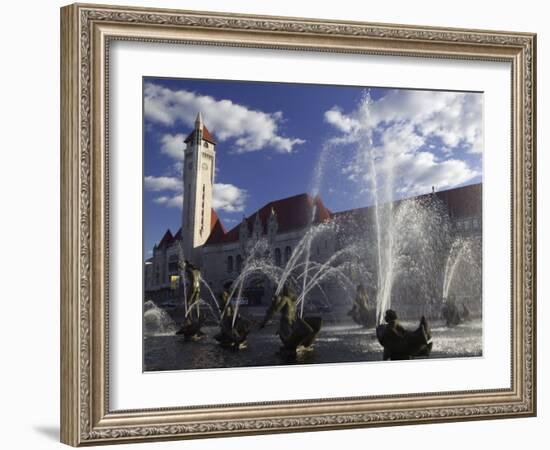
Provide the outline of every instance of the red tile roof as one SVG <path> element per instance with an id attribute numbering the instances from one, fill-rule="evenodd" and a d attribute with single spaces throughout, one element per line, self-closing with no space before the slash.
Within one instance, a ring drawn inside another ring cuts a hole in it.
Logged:
<path id="1" fill-rule="evenodd" d="M 218 233 L 225 234 L 226 232 L 225 228 L 222 222 L 220 221 L 218 216 L 214 209 L 211 209 L 211 234 Z M 176 233 L 176 234 L 172 236 L 171 231 L 167 230 L 161 241 L 158 246 L 165 245 L 169 245 L 175 241 L 182 239 L 182 231 L 181 226 Z"/>
<path id="2" fill-rule="evenodd" d="M 482 183 L 478 183 L 461 187 L 435 192 L 436 197 L 440 199 L 447 207 L 451 217 L 467 218 L 468 217 L 480 217 L 482 209 Z M 338 216 L 340 220 L 355 221 L 363 221 L 370 220 L 371 216 L 374 212 L 374 208 L 371 206 L 360 208 L 335 213 L 334 216 Z M 421 199 L 433 194 L 424 194 L 413 198 Z M 404 199 L 393 202 L 394 206 L 406 199 Z"/>
<path id="3" fill-rule="evenodd" d="M 215 145 L 216 143 L 213 136 L 209 131 L 206 126 L 203 125 L 203 139 Z M 187 143 L 193 139 L 196 130 L 193 130 L 186 138 L 183 143 Z"/>
<path id="4" fill-rule="evenodd" d="M 314 204 L 317 206 L 314 223 L 322 222 L 330 219 L 332 214 L 324 205 L 322 201 L 319 197 L 314 198 L 305 193 L 268 203 L 245 219 L 250 233 L 252 230 L 257 213 L 263 226 L 263 233 L 266 233 L 268 220 L 272 209 L 274 210 L 277 218 L 278 226 L 278 232 L 285 232 L 305 228 L 310 222 Z M 228 232 L 223 234 L 215 233 L 211 234 L 205 245 L 210 245 L 238 241 L 239 237 L 239 230 L 241 225 L 239 224 Z"/>
<path id="5" fill-rule="evenodd" d="M 438 192 L 434 194 L 446 204 L 452 217 L 466 217 L 481 216 L 482 208 L 482 183 L 475 184 Z"/>
<path id="6" fill-rule="evenodd" d="M 210 235 L 208 239 L 221 239 L 226 233 L 225 227 L 224 226 L 222 222 L 220 221 L 218 216 L 214 209 L 212 209 L 211 216 L 211 230 Z"/>

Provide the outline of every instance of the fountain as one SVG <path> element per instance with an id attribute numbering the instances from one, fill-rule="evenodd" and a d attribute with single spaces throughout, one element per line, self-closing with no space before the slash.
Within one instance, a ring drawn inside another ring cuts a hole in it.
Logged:
<path id="1" fill-rule="evenodd" d="M 354 167 L 360 169 L 355 178 L 364 183 L 362 191 L 370 193 L 372 205 L 358 231 L 365 235 L 364 256 L 369 272 L 375 275 L 373 286 L 376 308 L 377 333 L 380 343 L 384 342 L 390 348 L 395 345 L 405 345 L 409 356 L 415 356 L 419 352 L 412 348 L 415 335 L 425 333 L 428 327 L 424 315 L 431 315 L 432 304 L 439 295 L 441 283 L 441 269 L 444 265 L 451 234 L 451 228 L 448 213 L 444 204 L 433 192 L 416 198 L 396 200 L 402 192 L 406 192 L 409 187 L 395 184 L 395 154 L 389 150 L 382 153 L 378 140 L 384 139 L 369 127 L 356 127 L 351 140 L 355 145 Z M 388 343 L 391 339 L 381 339 L 387 316 L 394 302 L 399 306 L 401 316 L 418 317 L 422 315 L 421 323 L 416 332 L 403 332 L 404 340 L 399 344 Z M 362 105 L 361 120 L 368 124 L 370 97 L 366 91 Z M 340 140 L 336 139 L 332 141 L 338 144 Z M 408 345 L 405 339 L 412 340 Z M 394 347 L 394 352 L 399 353 Z"/>
<path id="2" fill-rule="evenodd" d="M 219 341 L 224 340 L 236 330 L 242 322 L 239 318 L 239 312 L 243 291 L 247 281 L 250 277 L 260 274 L 264 276 L 275 285 L 272 307 L 284 297 L 283 292 L 286 287 L 293 285 L 292 310 L 296 320 L 292 320 L 292 329 L 284 340 L 284 348 L 291 353 L 298 347 L 310 347 L 321 327 L 322 321 L 320 317 L 314 317 L 306 316 L 306 310 L 305 306 L 308 294 L 317 288 L 321 294 L 326 296 L 321 284 L 331 279 L 339 283 L 347 290 L 353 285 L 346 275 L 345 270 L 349 263 L 348 256 L 354 250 L 354 246 L 348 246 L 337 251 L 323 263 L 313 260 L 310 249 L 317 239 L 325 238 L 328 234 L 333 236 L 337 225 L 333 223 L 313 223 L 314 214 L 312 220 L 303 236 L 290 255 L 284 267 L 280 267 L 274 264 L 268 251 L 269 247 L 267 240 L 263 238 L 256 240 L 247 250 L 247 254 L 240 275 L 229 285 L 225 286 L 226 292 L 221 314 L 223 318 L 232 313 L 231 333 L 227 328 L 219 337 Z"/>
<path id="3" fill-rule="evenodd" d="M 471 287 L 478 285 L 480 271 L 474 255 L 475 251 L 475 243 L 470 239 L 461 237 L 457 237 L 453 242 L 448 253 L 443 279 L 442 298 L 443 304 L 441 308 L 441 314 L 447 326 L 455 326 L 462 322 L 467 321 L 470 317 L 470 310 L 467 305 L 468 301 L 474 296 L 471 292 Z M 457 297 L 459 293 L 463 295 L 459 303 Z"/>
<path id="4" fill-rule="evenodd" d="M 152 300 L 149 300 L 144 303 L 144 335 L 149 336 L 169 335 L 176 333 L 176 325 L 175 323 L 167 312 L 157 306 Z"/>

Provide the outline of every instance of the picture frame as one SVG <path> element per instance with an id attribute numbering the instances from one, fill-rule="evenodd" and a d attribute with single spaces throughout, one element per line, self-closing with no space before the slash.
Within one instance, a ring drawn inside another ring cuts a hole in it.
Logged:
<path id="1" fill-rule="evenodd" d="M 536 40 L 536 35 L 529 33 L 442 28 L 219 13 L 75 4 L 61 8 L 61 441 L 72 446 L 319 430 L 534 416 L 536 412 Z M 109 117 L 111 45 L 119 41 L 189 46 L 202 45 L 225 48 L 250 48 L 270 52 L 280 51 L 408 57 L 424 60 L 494 61 L 510 64 L 511 85 L 510 149 L 511 171 L 509 184 L 511 265 L 509 386 L 476 390 L 457 390 L 327 398 L 289 399 L 282 401 L 235 402 L 230 404 L 160 406 L 155 408 L 113 409 L 111 403 L 109 287 L 114 278 L 108 262 L 111 256 L 109 190 L 115 174 L 110 168 L 109 135 L 111 131 Z"/>

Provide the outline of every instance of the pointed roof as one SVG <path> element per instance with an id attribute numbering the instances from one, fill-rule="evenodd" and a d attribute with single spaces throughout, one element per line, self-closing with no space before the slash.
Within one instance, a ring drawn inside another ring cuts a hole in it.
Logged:
<path id="1" fill-rule="evenodd" d="M 277 218 L 279 233 L 304 228 L 309 225 L 314 205 L 317 207 L 313 223 L 319 223 L 331 219 L 332 213 L 324 205 L 320 197 L 313 197 L 308 194 L 304 193 L 298 195 L 270 202 L 244 219 L 243 220 L 249 231 L 253 230 L 254 223 L 257 216 L 261 222 L 263 234 L 267 232 L 267 224 L 272 211 L 273 210 Z M 212 233 L 204 245 L 208 245 L 238 241 L 240 228 L 243 222 L 242 222 L 223 235 Z"/>
<path id="2" fill-rule="evenodd" d="M 201 128 L 204 124 L 201 112 L 199 111 L 196 118 L 195 123 L 195 128 Z"/>
<path id="3" fill-rule="evenodd" d="M 213 208 L 211 211 L 211 230 L 210 235 L 208 239 L 212 239 L 214 240 L 221 239 L 225 236 L 226 232 L 225 228 L 222 222 L 220 221 L 218 215 Z"/>
<path id="4" fill-rule="evenodd" d="M 193 131 L 188 135 L 184 141 L 184 143 L 188 143 L 194 138 L 196 131 L 202 128 L 202 135 L 203 139 L 215 145 L 216 143 L 213 136 L 205 125 L 202 117 L 202 113 L 199 111 L 196 118 L 195 123 L 195 127 Z"/>
<path id="5" fill-rule="evenodd" d="M 217 214 L 214 209 L 211 209 L 211 226 L 210 228 L 211 234 L 219 234 L 223 235 L 227 232 L 223 224 L 220 220 Z M 182 239 L 182 228 L 180 227 L 174 236 L 168 228 L 158 245 L 159 248 L 164 245 L 168 246 L 174 242 Z"/>
<path id="6" fill-rule="evenodd" d="M 216 142 L 213 136 L 209 131 L 206 126 L 203 126 L 202 135 L 203 139 L 212 144 L 216 145 Z M 183 143 L 187 143 L 189 142 L 194 138 L 196 130 L 193 130 L 186 138 Z"/>
<path id="7" fill-rule="evenodd" d="M 174 238 L 170 230 L 168 228 L 164 235 L 159 244 L 159 247 L 167 246 L 171 244 L 174 240 Z"/>

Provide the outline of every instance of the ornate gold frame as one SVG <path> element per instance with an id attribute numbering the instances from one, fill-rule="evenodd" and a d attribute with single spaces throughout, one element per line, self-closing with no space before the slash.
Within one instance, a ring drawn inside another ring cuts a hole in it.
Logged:
<path id="1" fill-rule="evenodd" d="M 191 438 L 450 421 L 529 416 L 536 415 L 536 350 L 535 303 L 536 293 L 535 126 L 536 38 L 535 34 L 394 25 L 219 13 L 162 10 L 75 4 L 61 9 L 61 403 L 61 441 L 74 446 L 150 440 Z M 279 49 L 507 61 L 512 65 L 512 186 L 512 326 L 511 385 L 509 389 L 320 400 L 132 411 L 110 411 L 108 398 L 107 267 L 108 150 L 107 146 L 108 114 L 106 107 L 109 42 L 116 39 Z"/>

